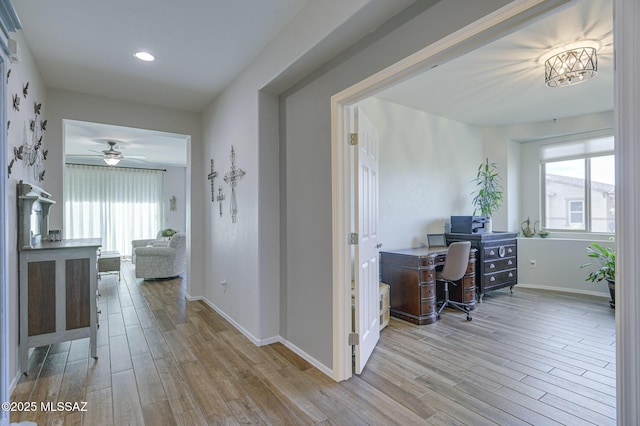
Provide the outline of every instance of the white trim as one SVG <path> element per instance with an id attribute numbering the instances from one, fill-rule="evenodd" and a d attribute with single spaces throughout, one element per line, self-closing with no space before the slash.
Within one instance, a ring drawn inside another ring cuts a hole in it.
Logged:
<path id="1" fill-rule="evenodd" d="M 279 342 L 292 351 L 326 375 L 333 378 L 333 371 L 301 349 L 292 343 L 280 336 L 275 336 L 264 339 L 258 339 L 256 338 L 212 302 L 205 297 L 201 296 L 192 297 L 186 293 L 185 299 L 189 301 L 202 301 L 209 307 L 222 316 L 232 325 L 253 343 L 257 346 L 264 346 Z"/>
<path id="2" fill-rule="evenodd" d="M 580 294 L 583 295 L 593 296 L 605 299 L 610 299 L 609 293 L 605 293 L 596 291 L 576 289 L 550 286 L 534 284 L 530 284 L 518 282 L 517 286 L 514 289 L 515 292 L 518 288 L 528 288 L 530 289 L 554 291 L 562 293 Z"/>
<path id="3" fill-rule="evenodd" d="M 285 339 L 281 338 L 280 342 L 289 349 L 308 362 L 323 373 L 329 377 L 333 377 L 333 371 L 319 361 L 312 357 L 292 343 Z"/>
<path id="4" fill-rule="evenodd" d="M 382 90 L 498 38 L 521 25 L 545 14 L 569 2 L 569 0 L 516 0 L 507 5 L 377 73 L 333 96 L 331 101 L 332 121 L 332 163 L 333 259 L 333 306 L 334 310 L 333 327 L 333 372 L 335 380 L 345 380 L 352 376 L 351 350 L 346 337 L 350 329 L 351 308 L 350 287 L 351 277 L 350 273 L 351 257 L 346 241 L 346 235 L 350 226 L 350 169 L 348 161 L 346 135 L 345 131 L 347 120 L 345 108 Z"/>
<path id="5" fill-rule="evenodd" d="M 640 115 L 640 83 L 637 77 L 637 71 L 640 67 L 639 43 L 640 37 L 640 3 L 636 0 L 615 0 L 614 7 L 615 14 L 614 23 L 615 60 L 614 75 L 614 115 L 616 166 L 616 218 L 617 233 L 616 244 L 618 266 L 616 277 L 616 366 L 617 424 L 622 425 L 638 424 L 640 417 L 640 343 L 640 267 L 637 260 L 640 256 L 640 217 L 637 212 L 640 201 L 640 177 L 637 166 L 640 162 L 640 123 L 637 119 Z"/>

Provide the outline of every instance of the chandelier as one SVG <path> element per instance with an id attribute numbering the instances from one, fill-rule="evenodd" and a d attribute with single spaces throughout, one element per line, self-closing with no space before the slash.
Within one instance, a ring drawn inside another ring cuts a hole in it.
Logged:
<path id="1" fill-rule="evenodd" d="M 596 49 L 592 47 L 583 47 L 567 50 L 552 56 L 545 61 L 545 82 L 548 87 L 562 87 L 580 83 L 594 77 L 597 73 L 597 62 Z"/>

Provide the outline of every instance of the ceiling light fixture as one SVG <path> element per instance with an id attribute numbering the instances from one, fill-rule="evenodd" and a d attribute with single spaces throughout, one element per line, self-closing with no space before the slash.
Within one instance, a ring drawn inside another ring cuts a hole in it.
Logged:
<path id="1" fill-rule="evenodd" d="M 114 166 L 118 164 L 120 160 L 124 158 L 121 152 L 114 149 L 116 142 L 108 141 L 110 147 L 108 150 L 104 150 L 103 153 L 104 155 L 103 160 L 106 164 L 110 166 Z"/>
<path id="2" fill-rule="evenodd" d="M 545 84 L 549 87 L 562 87 L 580 83 L 594 77 L 597 73 L 597 60 L 596 49 L 592 47 L 579 47 L 555 54 L 545 61 Z"/>
<path id="3" fill-rule="evenodd" d="M 147 52 L 143 51 L 140 51 L 136 53 L 135 52 L 134 56 L 139 59 L 143 61 L 149 62 L 155 60 L 155 57 L 151 54 Z"/>

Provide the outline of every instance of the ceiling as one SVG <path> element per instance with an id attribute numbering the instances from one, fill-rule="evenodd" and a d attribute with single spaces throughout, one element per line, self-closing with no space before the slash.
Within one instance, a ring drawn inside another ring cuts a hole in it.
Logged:
<path id="1" fill-rule="evenodd" d="M 11 0 L 23 27 L 24 36 L 32 52 L 44 82 L 47 87 L 198 112 L 202 111 L 255 57 L 310 0 L 183 0 L 179 2 L 164 0 L 119 0 L 97 1 L 75 0 Z M 133 56 L 138 50 L 145 50 L 156 56 L 155 62 L 143 62 Z"/>
<path id="2" fill-rule="evenodd" d="M 75 0 L 12 0 L 23 27 L 23 33 L 47 87 L 193 111 L 201 111 L 266 45 L 310 0 L 184 0 L 179 7 L 167 0 L 113 0 L 106 2 Z M 613 109 L 612 40 L 612 0 L 583 0 L 574 5 L 487 45 L 441 65 L 379 94 L 380 98 L 462 122 L 484 126 L 534 122 Z M 121 165 L 185 166 L 187 137 L 99 124 L 68 121 L 65 125 L 65 147 L 69 162 L 100 162 L 100 152 L 108 148 L 106 140 L 114 140 L 125 157 Z M 543 86 L 544 66 L 539 63 L 540 57 L 559 45 L 585 39 L 598 40 L 602 47 L 598 52 L 599 74 L 591 81 L 571 87 L 553 89 Z M 145 48 L 156 56 L 156 62 L 144 63 L 134 58 L 132 53 Z"/>
<path id="3" fill-rule="evenodd" d="M 310 0 L 182 0 L 178 7 L 174 1 L 148 0 L 113 0 L 105 1 L 59 0 L 54 1 L 12 0 L 23 27 L 23 33 L 47 87 L 196 112 L 202 111 L 255 57 L 278 33 Z M 147 167 L 186 166 L 186 136 L 94 123 L 67 121 L 64 126 L 66 162 L 101 165 L 101 151 L 108 149 L 107 140 L 114 140 L 124 157 L 119 166 Z M 133 56 L 138 50 L 145 50 L 156 56 L 155 62 L 143 62 Z"/>
<path id="4" fill-rule="evenodd" d="M 104 165 L 103 158 L 103 151 L 109 149 L 108 141 L 116 142 L 115 149 L 123 154 L 123 158 L 117 166 L 122 167 L 186 167 L 188 136 L 155 131 L 71 120 L 64 120 L 65 150 L 65 158 L 68 163 Z"/>
<path id="5" fill-rule="evenodd" d="M 613 5 L 611 0 L 582 0 L 511 34 L 450 61 L 378 94 L 379 98 L 461 122 L 481 126 L 502 126 L 537 122 L 613 110 Z M 585 40 L 595 41 L 601 45 L 597 52 L 598 73 L 593 79 L 573 86 L 554 88 L 545 87 L 544 78 L 544 61 L 539 60 L 553 50 L 561 46 Z"/>

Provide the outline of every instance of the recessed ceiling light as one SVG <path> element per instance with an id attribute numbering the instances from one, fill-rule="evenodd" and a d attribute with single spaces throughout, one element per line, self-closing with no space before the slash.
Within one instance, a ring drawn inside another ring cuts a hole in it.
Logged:
<path id="1" fill-rule="evenodd" d="M 147 52 L 143 51 L 142 51 L 135 53 L 135 57 L 143 61 L 148 61 L 146 62 L 154 61 L 155 59 L 155 57 L 151 54 Z"/>

